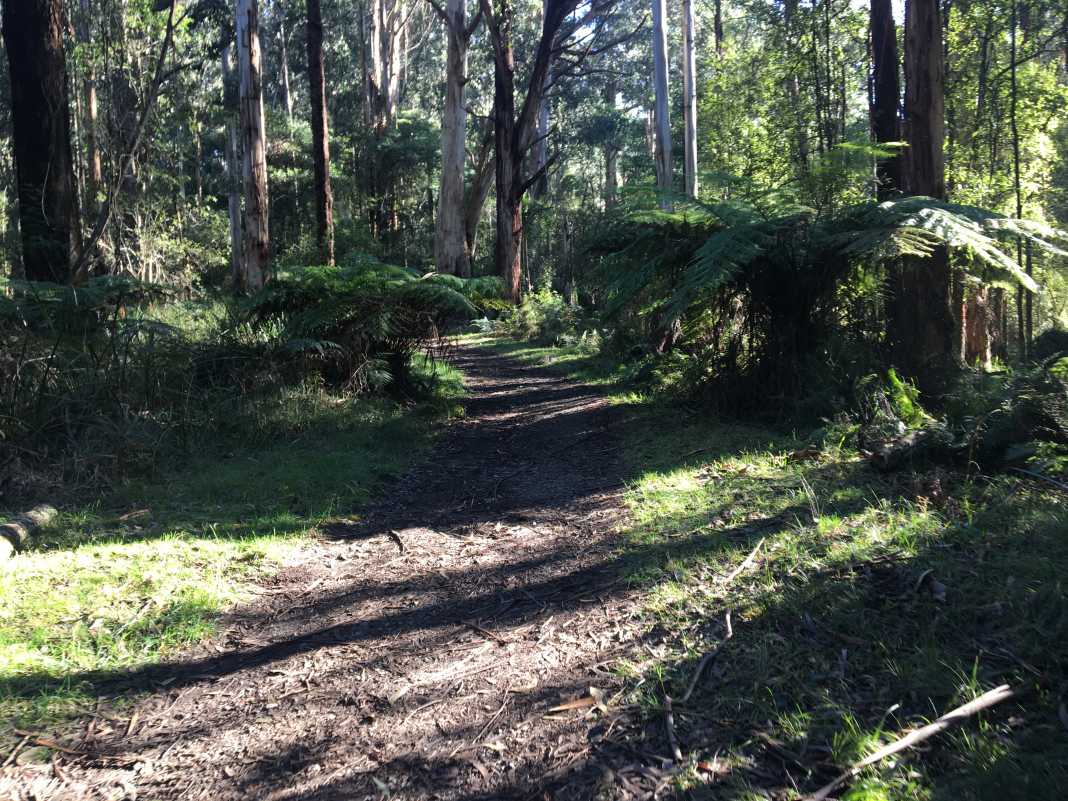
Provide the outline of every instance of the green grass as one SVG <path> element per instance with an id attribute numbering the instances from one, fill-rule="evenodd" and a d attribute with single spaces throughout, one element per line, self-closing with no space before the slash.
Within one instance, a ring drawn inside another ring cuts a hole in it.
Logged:
<path id="1" fill-rule="evenodd" d="M 831 432 L 817 432 L 811 440 L 761 427 L 711 420 L 664 397 L 634 393 L 627 368 L 578 351 L 495 340 L 487 343 L 503 353 L 605 385 L 613 397 L 634 403 L 638 419 L 624 430 L 624 452 L 632 474 L 627 500 L 632 517 L 622 547 L 634 584 L 644 588 L 644 615 L 659 643 L 619 669 L 630 685 L 630 700 L 647 714 L 654 737 L 647 750 L 666 754 L 661 705 L 664 691 L 680 696 L 703 654 L 723 640 L 725 615 L 732 613 L 733 635 L 675 720 L 687 759 L 679 780 L 697 799 L 802 798 L 884 743 L 1005 682 L 1025 695 L 899 756 L 870 768 L 837 796 L 851 801 L 1068 798 L 1068 726 L 1057 713 L 1068 693 L 1068 495 L 1012 475 L 973 478 L 946 469 L 879 474 Z M 750 566 L 726 583 L 760 543 Z M 715 762 L 721 768 L 716 778 L 706 769 Z"/>
<path id="2" fill-rule="evenodd" d="M 246 441 L 229 437 L 195 455 L 176 456 L 176 463 L 160 467 L 150 480 L 129 481 L 87 506 L 67 510 L 34 541 L 33 548 L 0 565 L 0 720 L 25 729 L 54 725 L 89 710 L 96 701 L 99 682 L 118 671 L 159 661 L 210 636 L 220 612 L 249 597 L 254 582 L 296 555 L 322 522 L 338 517 L 353 518 L 384 482 L 402 471 L 428 449 L 437 420 L 455 411 L 461 390 L 458 374 L 450 368 L 418 360 L 415 371 L 420 380 L 434 380 L 434 394 L 419 405 L 401 405 L 385 399 L 341 397 L 311 385 L 295 388 L 265 400 L 255 414 L 259 435 Z"/>
<path id="3" fill-rule="evenodd" d="M 627 495 L 632 517 L 627 549 L 635 560 L 633 578 L 647 587 L 646 613 L 664 633 L 665 650 L 627 668 L 635 679 L 634 700 L 656 717 L 664 688 L 679 695 L 701 656 L 723 637 L 723 619 L 731 612 L 734 635 L 686 709 L 675 716 L 693 765 L 718 757 L 733 769 L 717 783 L 716 798 L 744 798 L 761 789 L 775 789 L 788 798 L 801 797 L 790 781 L 808 792 L 901 731 L 935 717 L 1003 682 L 1026 691 L 1025 699 L 983 716 L 911 753 L 873 768 L 843 797 L 909 799 L 1060 799 L 1068 789 L 1068 732 L 1057 717 L 1059 698 L 1068 677 L 1068 499 L 1025 481 L 1004 477 L 972 481 L 946 470 L 881 476 L 851 452 L 831 450 L 813 459 L 790 458 L 806 442 L 759 429 L 690 420 L 653 409 L 644 427 L 659 432 L 653 439 L 632 428 L 627 456 L 640 475 Z M 751 566 L 728 584 L 724 581 L 761 544 Z M 692 768 L 683 783 L 700 787 L 709 776 Z"/>

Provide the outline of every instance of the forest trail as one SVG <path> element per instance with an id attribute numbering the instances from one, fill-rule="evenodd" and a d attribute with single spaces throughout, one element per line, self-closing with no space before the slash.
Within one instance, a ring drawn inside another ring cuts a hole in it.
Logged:
<path id="1" fill-rule="evenodd" d="M 485 350 L 462 348 L 453 358 L 469 390 L 465 417 L 443 435 L 429 460 L 405 477 L 357 523 L 336 525 L 268 584 L 255 601 L 226 619 L 221 637 L 180 661 L 141 672 L 156 690 L 117 721 L 89 721 L 75 749 L 93 756 L 65 761 L 60 773 L 40 773 L 21 788 L 50 798 L 255 799 L 388 799 L 593 798 L 618 780 L 600 766 L 621 761 L 619 733 L 630 727 L 614 714 L 590 713 L 590 687 L 609 696 L 622 682 L 607 664 L 637 646 L 635 607 L 613 551 L 614 533 L 625 514 L 621 500 L 625 471 L 614 439 L 625 414 L 591 388 Z M 578 698 L 577 708 L 549 711 Z"/>

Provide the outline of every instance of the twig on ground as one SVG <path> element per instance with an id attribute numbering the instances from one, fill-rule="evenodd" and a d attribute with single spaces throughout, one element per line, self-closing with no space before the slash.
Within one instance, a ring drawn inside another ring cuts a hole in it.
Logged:
<path id="1" fill-rule="evenodd" d="M 469 744 L 459 746 L 452 751 L 447 758 L 451 759 L 458 753 L 475 748 L 484 735 L 485 735 L 493 724 L 500 716 L 503 712 L 508 704 L 511 696 L 506 694 L 505 699 L 501 706 L 491 717 L 476 736 Z"/>
<path id="2" fill-rule="evenodd" d="M 1015 697 L 1018 693 L 1007 685 L 1002 685 L 983 694 L 977 698 L 945 714 L 932 723 L 915 730 L 884 746 L 862 760 L 855 763 L 843 774 L 813 794 L 807 797 L 807 801 L 823 801 L 833 792 L 858 774 L 862 769 L 878 762 L 887 757 L 918 744 L 980 712 L 1008 699 Z"/>
<path id="3" fill-rule="evenodd" d="M 2 764 L 0 764 L 0 768 L 5 768 L 14 762 L 22 748 L 31 738 L 27 735 L 23 735 L 20 741 L 16 745 Z"/>
<path id="4" fill-rule="evenodd" d="M 1064 491 L 1068 491 L 1068 484 L 1049 477 L 1037 472 L 1021 468 L 1011 467 L 1011 471 L 1037 479 L 1045 482 Z"/>
<path id="5" fill-rule="evenodd" d="M 755 558 L 765 541 L 765 538 L 761 538 L 757 544 L 747 556 L 743 562 L 724 578 L 720 582 L 725 585 L 730 583 L 753 564 Z"/>
<path id="6" fill-rule="evenodd" d="M 708 664 L 719 652 L 723 646 L 733 635 L 730 610 L 725 616 L 726 632 L 724 639 L 702 658 L 693 674 L 686 690 L 682 697 L 675 700 L 668 694 L 664 693 L 664 703 L 665 725 L 667 736 L 676 763 L 682 763 L 683 755 L 675 731 L 673 712 L 675 703 L 685 704 L 692 694 L 703 671 Z"/>

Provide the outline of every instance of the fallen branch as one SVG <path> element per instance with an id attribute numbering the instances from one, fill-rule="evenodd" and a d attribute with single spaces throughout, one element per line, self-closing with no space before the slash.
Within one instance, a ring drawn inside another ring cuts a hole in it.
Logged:
<path id="1" fill-rule="evenodd" d="M 693 674 L 686 690 L 682 697 L 675 700 L 668 694 L 664 693 L 664 702 L 665 726 L 667 737 L 676 763 L 682 763 L 683 755 L 675 731 L 673 712 L 674 704 L 685 704 L 691 696 L 702 673 L 706 667 L 719 652 L 727 641 L 733 636 L 730 610 L 725 616 L 726 634 L 723 640 L 702 658 Z"/>
<path id="2" fill-rule="evenodd" d="M 851 766 L 845 773 L 813 794 L 807 797 L 807 801 L 822 801 L 838 788 L 853 778 L 863 769 L 887 757 L 918 744 L 980 712 L 1017 695 L 1008 685 L 1001 685 L 942 716 L 932 723 L 915 730 L 884 746 L 867 757 Z"/>
<path id="3" fill-rule="evenodd" d="M 765 540 L 764 538 L 761 538 L 756 545 L 739 566 L 726 576 L 722 580 L 721 584 L 726 585 L 733 581 L 738 576 L 752 565 L 757 555 Z"/>
<path id="4" fill-rule="evenodd" d="M 0 526 L 0 561 L 9 557 L 15 552 L 23 550 L 37 530 L 51 521 L 58 512 L 55 508 L 46 504 L 42 504 L 35 507 L 27 513 L 18 516 Z"/>
<path id="5" fill-rule="evenodd" d="M 1064 491 L 1068 491 L 1068 484 L 1049 477 L 1037 472 L 1021 468 L 1011 467 L 1011 471 L 1037 479 L 1045 482 Z"/>

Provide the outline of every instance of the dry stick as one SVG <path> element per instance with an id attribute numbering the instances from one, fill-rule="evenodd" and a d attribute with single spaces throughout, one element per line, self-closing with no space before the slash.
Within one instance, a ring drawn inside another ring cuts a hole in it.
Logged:
<path id="1" fill-rule="evenodd" d="M 681 763 L 683 759 L 681 748 L 675 733 L 673 710 L 674 703 L 685 704 L 691 696 L 702 673 L 707 665 L 719 652 L 723 646 L 733 635 L 730 610 L 725 616 L 726 628 L 726 635 L 722 641 L 702 658 L 692 676 L 686 691 L 682 697 L 675 701 L 665 692 L 664 699 L 665 726 L 667 735 L 676 763 Z"/>
<path id="2" fill-rule="evenodd" d="M 1068 492 L 1068 484 L 1059 481 L 1034 471 L 1012 467 L 1010 470 L 1048 483 L 1055 487 Z"/>
<path id="3" fill-rule="evenodd" d="M 741 564 L 736 568 L 722 580 L 722 584 L 728 584 L 732 581 L 739 575 L 751 566 L 757 554 L 765 541 L 765 538 L 761 538 L 756 545 Z"/>
<path id="4" fill-rule="evenodd" d="M 839 787 L 854 777 L 864 768 L 905 749 L 914 746 L 980 712 L 1020 694 L 1006 685 L 1001 685 L 942 716 L 935 721 L 905 735 L 851 766 L 845 773 L 807 798 L 806 801 L 822 801 Z"/>

